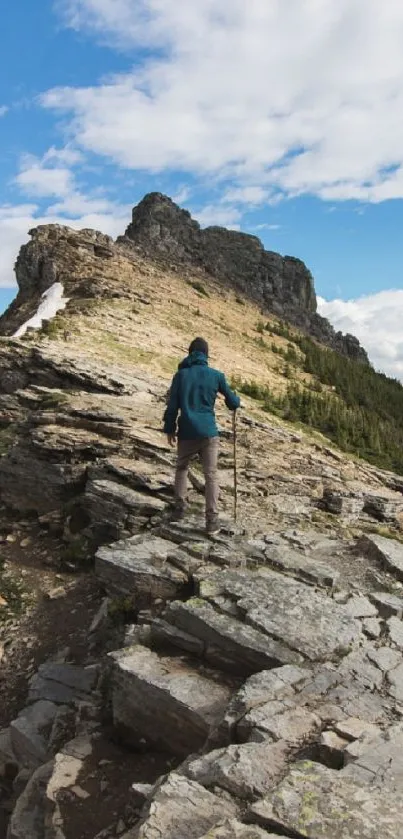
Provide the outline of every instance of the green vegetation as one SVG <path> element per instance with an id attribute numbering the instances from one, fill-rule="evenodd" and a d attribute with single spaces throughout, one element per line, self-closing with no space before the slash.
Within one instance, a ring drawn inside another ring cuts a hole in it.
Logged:
<path id="1" fill-rule="evenodd" d="M 62 563 L 68 566 L 68 567 L 73 566 L 76 568 L 85 568 L 91 566 L 93 562 L 93 552 L 90 548 L 87 540 L 81 536 L 77 536 L 63 551 L 61 557 Z"/>
<path id="2" fill-rule="evenodd" d="M 56 339 L 64 333 L 68 326 L 66 318 L 61 314 L 57 313 L 52 319 L 48 320 L 44 320 L 40 329 L 38 329 L 36 334 L 41 337 L 45 337 L 52 340 Z"/>
<path id="3" fill-rule="evenodd" d="M 396 380 L 375 372 L 372 367 L 347 358 L 317 344 L 311 338 L 293 335 L 287 327 L 280 324 L 273 329 L 290 341 L 286 349 L 271 347 L 272 351 L 282 356 L 287 363 L 282 374 L 289 379 L 294 379 L 291 364 L 314 377 L 312 383 L 301 385 L 291 380 L 285 394 L 279 396 L 272 393 L 270 389 L 255 382 L 234 381 L 234 386 L 247 395 L 262 402 L 264 409 L 292 422 L 299 422 L 317 429 L 331 439 L 343 450 L 357 455 L 383 468 L 403 473 L 403 386 Z"/>
<path id="4" fill-rule="evenodd" d="M 13 443 L 16 435 L 15 425 L 11 425 L 6 428 L 0 429 L 0 457 L 1 457 L 7 454 Z"/>
<path id="5" fill-rule="evenodd" d="M 21 580 L 12 575 L 10 572 L 5 570 L 5 561 L 0 556 L 0 623 L 7 620 L 12 616 L 20 613 L 25 605 L 27 605 L 29 598 L 25 591 Z"/>
<path id="6" fill-rule="evenodd" d="M 44 411 L 50 410 L 54 410 L 68 403 L 68 398 L 66 394 L 61 391 L 56 390 L 44 394 L 40 401 L 40 408 Z"/>
<path id="7" fill-rule="evenodd" d="M 69 308 L 70 313 L 74 314 L 77 313 L 87 314 L 91 314 L 99 309 L 100 305 L 106 301 L 97 298 L 91 297 L 81 297 L 79 298 L 74 298 L 70 301 Z"/>
<path id="8" fill-rule="evenodd" d="M 191 287 L 198 293 L 203 296 L 207 297 L 211 297 L 210 296 L 208 292 L 203 285 L 203 284 L 198 281 L 195 281 L 187 280 L 187 284 Z"/>
<path id="9" fill-rule="evenodd" d="M 135 595 L 131 596 L 127 596 L 117 597 L 111 600 L 108 605 L 108 616 L 114 625 L 118 626 L 135 620 Z"/>

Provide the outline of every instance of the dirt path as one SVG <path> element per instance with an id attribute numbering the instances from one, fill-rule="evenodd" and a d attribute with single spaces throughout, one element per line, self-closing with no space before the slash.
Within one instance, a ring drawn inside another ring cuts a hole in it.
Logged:
<path id="1" fill-rule="evenodd" d="M 12 590 L 11 605 L 17 605 L 17 613 L 12 613 L 6 606 L 0 607 L 0 728 L 7 726 L 23 706 L 26 697 L 28 680 L 42 662 L 64 650 L 70 661 L 78 663 L 87 655 L 87 632 L 92 619 L 101 601 L 101 592 L 92 572 L 74 575 L 61 572 L 58 567 L 63 549 L 61 541 L 39 528 L 37 524 L 28 522 L 23 524 L 10 521 L 3 511 L 0 521 L 1 536 L 0 555 L 3 570 L 0 576 L 0 592 L 7 601 Z"/>

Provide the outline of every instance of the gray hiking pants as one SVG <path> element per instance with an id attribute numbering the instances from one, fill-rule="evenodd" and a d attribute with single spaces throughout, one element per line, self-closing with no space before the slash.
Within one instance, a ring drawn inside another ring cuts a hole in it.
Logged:
<path id="1" fill-rule="evenodd" d="M 194 457 L 199 456 L 203 469 L 205 480 L 206 520 L 210 521 L 217 516 L 218 508 L 219 490 L 217 465 L 219 446 L 219 437 L 191 440 L 178 440 L 177 461 L 175 479 L 175 497 L 178 502 L 185 505 L 187 497 L 187 478 L 190 462 Z"/>

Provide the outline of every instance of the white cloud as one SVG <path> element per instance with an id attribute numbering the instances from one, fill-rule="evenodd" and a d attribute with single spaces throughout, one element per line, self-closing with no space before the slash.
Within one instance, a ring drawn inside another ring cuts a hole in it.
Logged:
<path id="1" fill-rule="evenodd" d="M 51 168 L 47 165 L 45 158 L 40 160 L 31 155 L 25 155 L 22 160 L 21 165 L 21 170 L 14 180 L 24 193 L 33 197 L 51 197 L 64 195 L 68 195 L 73 189 L 73 177 L 71 172 L 68 168 L 55 166 Z"/>
<path id="2" fill-rule="evenodd" d="M 271 191 L 260 186 L 244 186 L 242 187 L 235 187 L 226 191 L 222 198 L 223 203 L 244 204 L 255 206 L 261 205 L 267 201 Z"/>
<path id="3" fill-rule="evenodd" d="M 232 179 L 233 189 L 252 188 L 258 192 L 271 187 L 292 195 L 312 193 L 332 202 L 349 198 L 373 202 L 403 196 L 403 7 L 401 0 L 338 0 L 249 0 L 187 0 L 182 5 L 175 0 L 63 0 L 59 5 L 69 26 L 87 29 L 96 36 L 128 50 L 146 46 L 145 59 L 131 71 L 89 88 L 64 87 L 48 91 L 41 100 L 45 106 L 70 116 L 70 129 L 79 147 L 101 154 L 123 166 L 154 171 L 172 169 Z"/>
<path id="4" fill-rule="evenodd" d="M 403 290 L 396 290 L 392 289 L 346 301 L 339 299 L 328 301 L 318 297 L 318 307 L 320 314 L 329 319 L 336 329 L 353 334 L 358 338 L 367 351 L 370 359 L 376 368 L 391 376 L 403 380 L 403 337 L 402 333 L 403 311 Z"/>
<path id="5" fill-rule="evenodd" d="M 0 118 L 5 115 L 8 111 L 9 110 L 8 106 L 0 106 Z"/>
<path id="6" fill-rule="evenodd" d="M 189 186 L 183 185 L 177 190 L 176 194 L 172 195 L 172 199 L 176 204 L 180 205 L 187 201 L 191 194 L 191 190 Z"/>
<path id="7" fill-rule="evenodd" d="M 253 228 L 253 229 L 257 231 L 266 230 L 275 231 L 280 230 L 282 226 L 279 224 L 262 223 L 257 225 Z"/>
<path id="8" fill-rule="evenodd" d="M 202 227 L 215 226 L 227 227 L 228 228 L 238 230 L 240 227 L 241 212 L 237 209 L 232 207 L 225 207 L 218 205 L 208 205 L 200 210 L 192 210 L 192 216 L 199 222 Z"/>

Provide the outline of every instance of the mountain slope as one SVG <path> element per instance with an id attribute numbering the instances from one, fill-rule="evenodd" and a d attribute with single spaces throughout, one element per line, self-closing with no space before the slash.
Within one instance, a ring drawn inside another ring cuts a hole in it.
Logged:
<path id="1" fill-rule="evenodd" d="M 380 466 L 403 473 L 403 390 L 399 383 L 376 374 L 367 362 L 365 351 L 352 336 L 343 336 L 315 314 L 316 299 L 311 276 L 301 261 L 266 252 L 256 238 L 217 228 L 203 229 L 164 195 L 150 194 L 134 209 L 132 223 L 116 243 L 99 232 L 87 230 L 78 232 L 52 225 L 34 229 L 31 241 L 21 249 L 16 265 L 19 295 L 0 321 L 0 331 L 5 335 L 21 334 L 40 306 L 48 305 L 44 292 L 69 302 L 39 333 L 29 328 L 22 341 L 51 340 L 57 344 L 68 342 L 71 351 L 119 365 L 133 366 L 169 378 L 194 334 L 200 333 L 210 340 L 213 365 L 222 366 L 244 394 L 254 396 L 272 414 L 316 428 L 348 452 L 359 455 Z M 303 332 L 283 322 L 284 316 L 303 325 Z M 269 314 L 269 307 L 283 316 Z M 325 346 L 315 339 L 319 334 Z"/>

